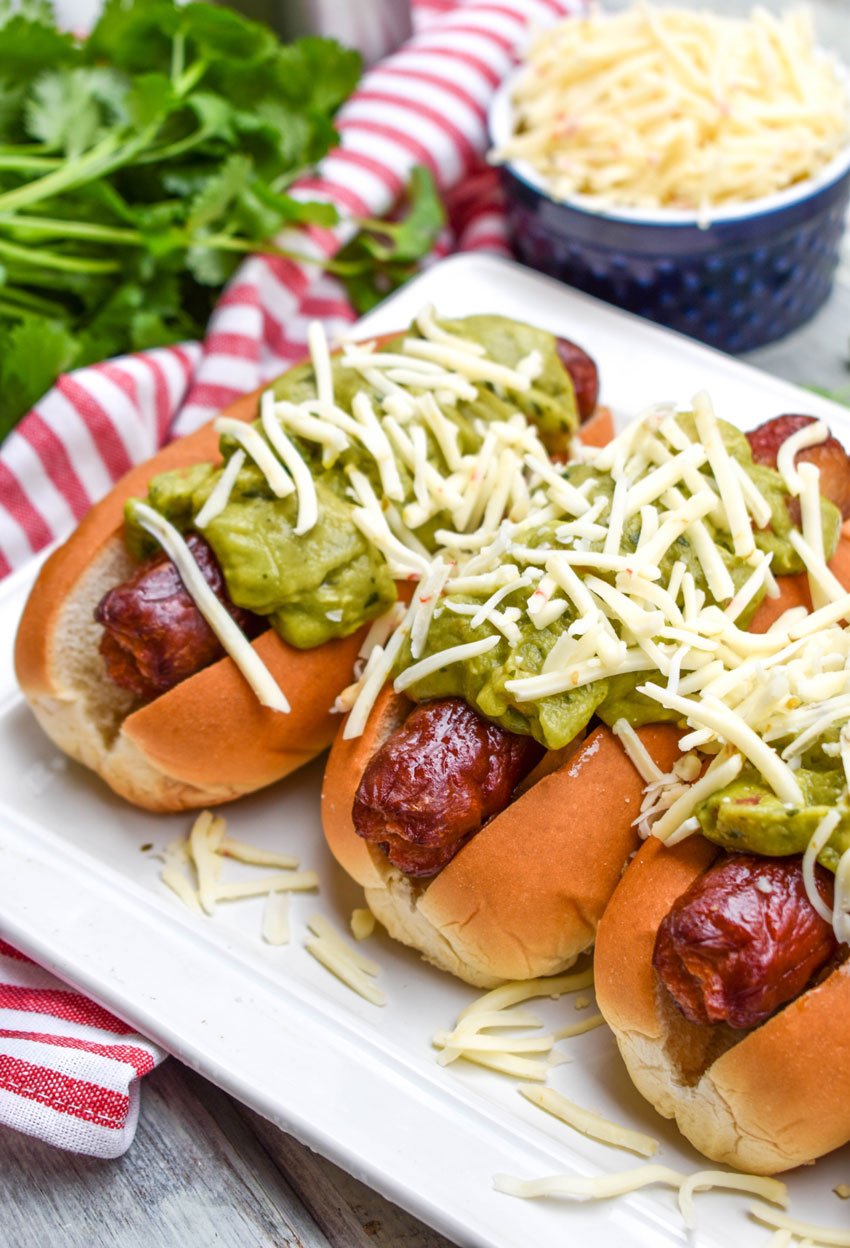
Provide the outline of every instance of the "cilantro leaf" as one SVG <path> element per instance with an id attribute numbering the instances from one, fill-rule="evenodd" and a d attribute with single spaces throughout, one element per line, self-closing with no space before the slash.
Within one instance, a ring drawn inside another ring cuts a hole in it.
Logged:
<path id="1" fill-rule="evenodd" d="M 54 382 L 57 376 L 71 365 L 77 352 L 77 345 L 73 335 L 59 322 L 33 315 L 25 315 L 17 319 L 0 316 L 0 439 L 7 435 L 20 415 L 28 411 Z"/>
<path id="2" fill-rule="evenodd" d="M 246 253 L 265 250 L 285 226 L 293 223 L 336 224 L 334 207 L 293 198 L 286 189 L 337 142 L 333 115 L 360 77 L 360 57 L 329 39 L 310 38 L 282 46 L 268 27 L 206 0 L 107 0 L 90 38 L 82 42 L 57 29 L 49 0 L 0 0 L 0 142 L 5 147 L 0 185 L 0 437 L 54 379 L 61 368 L 202 333 L 218 293 Z M 367 300 L 405 277 L 429 243 L 435 213 L 425 184 L 414 183 L 407 217 L 388 226 L 366 221 L 353 259 L 342 263 Z"/>
<path id="3" fill-rule="evenodd" d="M 61 151 L 71 159 L 81 154 L 112 126 L 123 120 L 127 86 L 123 76 L 105 68 L 76 68 L 59 70 L 41 75 L 34 83 L 25 108 L 26 129 L 31 137 L 41 141 L 49 151 Z"/>
<path id="4" fill-rule="evenodd" d="M 205 229 L 225 215 L 228 209 L 238 196 L 250 173 L 251 161 L 242 154 L 232 154 L 214 175 L 210 177 L 194 197 L 190 205 L 187 220 L 187 226 L 192 233 Z"/>
<path id="5" fill-rule="evenodd" d="M 59 66 L 80 63 L 80 54 L 73 35 L 59 31 L 42 16 L 44 6 L 27 4 L 19 12 L 16 6 L 10 10 L 7 2 L 0 7 L 0 77 L 27 84 L 39 72 L 55 69 Z"/>
<path id="6" fill-rule="evenodd" d="M 361 231 L 338 256 L 340 274 L 355 308 L 361 313 L 368 311 L 416 272 L 416 265 L 432 248 L 445 219 L 443 207 L 433 177 L 424 166 L 416 166 L 412 171 L 408 192 L 407 212 L 397 221 L 360 220 Z"/>
<path id="7" fill-rule="evenodd" d="M 224 285 L 234 273 L 243 256 L 207 246 L 199 245 L 188 248 L 186 256 L 187 269 L 200 285 L 220 287 Z"/>
<path id="8" fill-rule="evenodd" d="M 256 22 L 248 21 L 230 9 L 202 2 L 198 2 L 187 6 L 181 14 L 181 29 L 189 45 L 210 62 L 220 59 L 226 62 L 236 60 L 244 64 L 267 59 L 275 55 L 278 44 L 273 32 L 266 26 Z"/>
<path id="9" fill-rule="evenodd" d="M 127 72 L 170 72 L 172 55 L 172 42 L 180 24 L 179 9 L 169 0 L 106 0 L 99 18 L 84 45 L 84 57 L 91 63 L 108 62 Z"/>
<path id="10" fill-rule="evenodd" d="M 124 102 L 128 117 L 137 126 L 144 127 L 159 119 L 162 120 L 178 108 L 182 103 L 177 96 L 170 78 L 166 74 L 156 73 L 147 73 L 136 76 Z"/>
<path id="11" fill-rule="evenodd" d="M 361 58 L 357 52 L 343 47 L 334 41 L 316 36 L 308 36 L 280 51 L 276 65 L 280 94 L 302 109 L 313 109 L 321 113 L 333 113 L 357 85 L 362 68 Z"/>
<path id="12" fill-rule="evenodd" d="M 364 231 L 361 237 L 362 247 L 376 259 L 385 262 L 408 263 L 420 258 L 433 244 L 445 218 L 441 200 L 432 176 L 427 168 L 421 165 L 413 167 L 408 193 L 408 211 L 399 222 L 371 221 L 363 222 Z"/>

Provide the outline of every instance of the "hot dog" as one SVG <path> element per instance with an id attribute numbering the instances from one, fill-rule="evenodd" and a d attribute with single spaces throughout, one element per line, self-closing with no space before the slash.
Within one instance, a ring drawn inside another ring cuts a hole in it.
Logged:
<path id="1" fill-rule="evenodd" d="M 427 308 L 406 336 L 346 347 L 332 360 L 320 333 L 313 331 L 311 359 L 276 382 L 272 394 L 247 396 L 211 425 L 172 445 L 124 477 L 44 566 L 24 611 L 16 642 L 16 674 L 38 719 L 59 747 L 100 774 L 121 796 L 150 809 L 175 810 L 225 801 L 277 780 L 327 747 L 335 729 L 334 700 L 348 682 L 370 623 L 393 607 L 398 584 L 415 579 L 439 543 L 433 531 L 466 524 L 462 497 L 479 449 L 494 448 L 508 478 L 523 454 L 510 449 L 524 439 L 544 460 L 566 447 L 578 422 L 575 391 L 553 335 L 495 316 L 440 323 Z M 596 366 L 576 347 L 585 401 Z M 497 518 L 513 504 L 505 492 Z"/>
<path id="2" fill-rule="evenodd" d="M 532 738 L 511 733 L 485 720 L 459 698 L 430 701 L 412 709 L 405 720 L 370 759 L 359 782 L 351 811 L 356 834 L 383 849 L 390 864 L 412 878 L 432 877 L 452 859 L 465 841 L 508 805 L 514 790 L 539 760 L 542 750 Z"/>
<path id="3" fill-rule="evenodd" d="M 613 1030 L 633 1083 L 664 1117 L 675 1118 L 680 1130 L 705 1156 L 750 1172 L 771 1174 L 808 1162 L 850 1140 L 850 1068 L 843 1022 L 850 1010 L 850 979 L 844 962 L 835 963 L 827 923 L 816 938 L 796 944 L 791 914 L 783 916 L 789 927 L 781 961 L 768 957 L 756 971 L 752 956 L 738 952 L 742 975 L 751 980 L 769 1015 L 760 1022 L 761 1009 L 736 1016 L 743 1028 L 730 1026 L 729 1011 L 711 1024 L 690 1021 L 659 975 L 656 964 L 667 957 L 659 932 L 677 905 L 684 908 L 689 887 L 699 888 L 719 855 L 716 847 L 697 836 L 669 849 L 650 837 L 629 867 L 599 927 L 594 959 L 598 1005 Z M 760 912 L 758 878 L 772 885 L 777 872 L 785 873 L 788 859 L 765 860 L 743 900 Z M 806 930 L 821 922 L 795 887 L 793 918 Z M 776 988 L 789 961 L 803 979 L 790 982 L 791 999 Z M 717 995 L 735 996 L 718 975 Z M 718 889 L 714 900 L 726 902 L 730 895 Z M 764 940 L 764 931 L 756 929 L 757 944 Z M 722 911 L 713 921 L 723 927 Z"/>
<path id="4" fill-rule="evenodd" d="M 806 892 L 801 858 L 794 856 L 768 860 L 749 854 L 724 855 L 696 880 L 665 916 L 657 933 L 652 962 L 660 981 L 689 1023 L 704 1025 L 723 1023 L 736 1030 L 749 1030 L 768 1019 L 776 1010 L 802 993 L 820 970 L 834 957 L 837 945 L 832 928 L 814 908 Z M 828 871 L 817 867 L 817 889 L 831 908 L 834 893 Z"/>
<path id="5" fill-rule="evenodd" d="M 530 520 L 500 537 L 495 561 L 478 555 L 461 567 L 457 581 L 437 572 L 409 622 L 410 635 L 395 662 L 396 693 L 387 686 L 364 721 L 344 726 L 332 750 L 323 791 L 323 820 L 329 844 L 340 862 L 366 889 L 368 903 L 394 936 L 418 948 L 432 961 L 478 984 L 555 972 L 592 943 L 595 928 L 627 857 L 637 847 L 636 769 L 608 728 L 627 714 L 649 743 L 650 767 L 667 771 L 676 758 L 676 730 L 657 721 L 677 717 L 636 691 L 634 672 L 667 665 L 674 653 L 639 637 L 650 604 L 673 613 L 671 638 L 688 641 L 687 619 L 666 593 L 659 568 L 641 580 L 640 558 L 613 552 L 597 491 L 620 492 L 615 480 L 590 477 L 587 465 L 617 462 L 606 452 L 563 470 L 565 483 L 588 482 L 595 520 L 573 530 L 541 511 L 529 549 Z M 636 481 L 654 455 L 657 479 L 669 484 L 671 454 L 653 442 L 655 425 L 651 416 L 634 439 L 635 486 L 640 505 L 613 508 L 621 545 L 640 552 L 644 527 L 650 544 L 674 525 L 670 516 L 660 526 L 650 513 L 651 486 Z M 794 546 L 776 541 L 791 528 L 790 496 L 777 474 L 753 467 L 753 481 L 772 498 L 769 523 L 761 510 L 762 539 L 784 571 L 794 567 Z M 753 612 L 752 576 L 734 562 L 734 540 L 720 532 L 717 541 L 737 579 L 728 593 L 732 618 L 713 606 L 712 637 L 729 630 L 731 644 L 741 645 L 742 630 L 730 622 Z M 719 475 L 693 475 L 708 456 L 680 424 L 664 435 L 680 454 L 692 496 L 712 480 L 725 489 L 725 470 L 715 446 L 720 426 L 702 423 Z M 700 601 L 689 572 L 679 567 L 675 578 L 685 587 L 686 611 L 698 615 L 722 577 L 708 578 Z M 530 735 L 548 749 L 542 767 L 553 774 L 521 776 L 534 766 L 534 755 L 518 747 Z M 544 567 L 547 575 L 512 579 L 503 564 L 522 559 Z M 580 511 L 584 505 L 554 480 L 547 501 Z M 466 602 L 476 580 L 464 572 L 481 567 L 489 600 Z M 571 571 L 583 565 L 617 574 L 610 580 Z M 595 641 L 597 629 L 612 656 L 607 672 Z M 746 463 L 746 441 L 731 432 L 724 434 Z M 639 511 L 640 525 L 627 530 L 622 517 Z M 753 538 L 750 566 L 765 567 Z M 457 640 L 456 615 L 461 616 L 460 647 L 446 646 L 444 638 Z M 837 532 L 838 515 L 828 508 L 824 522 Z M 671 493 L 669 506 L 687 508 L 684 496 Z M 558 553 L 562 545 L 571 552 L 566 570 Z M 621 631 L 615 638 L 610 624 L 618 611 Z M 519 631 L 524 611 L 535 629 Z M 710 510 L 716 496 L 705 492 L 703 505 Z M 571 532 L 579 533 L 584 545 L 570 545 Z M 361 690 L 351 717 L 357 722 Z"/>
<path id="6" fill-rule="evenodd" d="M 373 785 L 362 783 L 388 740 L 404 725 L 412 705 L 386 688 L 377 702 L 364 734 L 351 740 L 339 735 L 331 750 L 322 790 L 322 818 L 327 841 L 338 862 L 364 887 L 368 905 L 393 937 L 419 950 L 431 963 L 477 986 L 491 987 L 503 980 L 532 978 L 562 971 L 592 944 L 597 924 L 629 855 L 638 844 L 632 820 L 639 804 L 641 778 L 608 727 L 599 726 L 551 771 L 511 800 L 509 791 L 499 811 L 489 809 L 489 819 L 470 834 L 468 827 L 452 842 L 449 857 L 428 856 L 427 875 L 418 874 L 421 861 L 412 841 L 391 858 L 381 846 L 385 841 L 358 835 L 354 811 Z M 667 724 L 640 730 L 645 744 L 660 767 L 670 767 L 677 754 L 677 733 Z M 434 806 L 444 794 L 444 777 L 438 774 L 419 786 L 419 804 L 426 793 Z"/>
<path id="7" fill-rule="evenodd" d="M 266 628 L 253 644 L 272 676 L 285 685 L 289 698 L 303 707 L 296 720 L 263 708 L 231 659 L 217 659 L 153 699 L 142 697 L 108 679 L 101 648 L 104 633 L 94 614 L 103 597 L 136 573 L 138 567 L 121 539 L 124 501 L 144 493 L 151 476 L 215 458 L 219 436 L 208 426 L 166 448 L 151 461 L 134 469 L 88 514 L 72 537 L 46 561 L 27 603 L 16 638 L 15 659 L 17 678 L 43 730 L 69 755 L 98 773 L 115 791 L 133 803 L 154 810 L 177 810 L 226 801 L 269 783 L 306 762 L 324 748 L 336 725 L 328 710 L 356 660 L 359 637 L 331 641 L 319 651 L 298 651 Z M 249 421 L 256 414 L 256 395 L 230 409 L 232 418 Z"/>
<path id="8" fill-rule="evenodd" d="M 694 812 L 701 836 L 666 827 L 672 847 L 650 836 L 626 872 L 599 927 L 595 956 L 597 998 L 637 1088 L 707 1156 L 749 1171 L 775 1173 L 809 1161 L 850 1140 L 850 1068 L 844 1024 L 850 1005 L 844 884 L 847 810 L 842 738 L 848 716 L 839 695 L 848 667 L 845 630 L 837 625 L 850 614 L 848 551 L 850 543 L 844 536 L 829 566 L 838 583 L 820 630 L 800 621 L 789 649 L 762 672 L 766 703 L 748 702 L 751 723 L 776 750 L 777 763 L 789 762 L 802 799 L 778 801 L 775 787 L 783 782 L 769 751 L 756 766 L 747 760 L 731 781 L 705 796 Z M 806 459 L 821 469 L 820 489 L 840 507 L 850 488 L 850 465 L 840 444 L 830 437 L 805 450 Z M 752 624 L 772 627 L 782 647 L 782 612 L 813 611 L 807 577 L 786 579 L 780 600 Z M 750 434 L 756 457 L 773 460 L 787 438 L 810 425 L 810 418 L 784 417 Z M 830 674 L 816 678 L 812 661 Z M 808 727 L 796 730 L 801 715 Z"/>

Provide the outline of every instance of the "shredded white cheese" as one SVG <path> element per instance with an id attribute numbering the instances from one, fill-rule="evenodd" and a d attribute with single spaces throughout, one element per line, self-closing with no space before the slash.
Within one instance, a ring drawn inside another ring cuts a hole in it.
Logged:
<path id="1" fill-rule="evenodd" d="M 494 1186 L 497 1191 L 523 1198 L 557 1196 L 581 1201 L 607 1199 L 659 1184 L 671 1187 L 680 1193 L 685 1189 L 685 1199 L 680 1208 L 687 1225 L 693 1225 L 693 1192 L 719 1188 L 758 1195 L 783 1207 L 787 1206 L 787 1188 L 781 1181 L 763 1176 L 717 1171 L 702 1171 L 688 1175 L 665 1166 L 650 1164 L 621 1172 L 590 1177 L 566 1175 L 555 1175 L 533 1180 L 522 1180 L 506 1175 L 494 1175 Z M 767 1212 L 772 1220 L 768 1224 L 779 1226 L 790 1224 L 791 1220 L 765 1206 L 752 1206 Z M 850 1244 L 849 1237 L 840 1244 Z M 834 1240 L 821 1242 L 839 1243 Z"/>
<path id="2" fill-rule="evenodd" d="M 562 1031 L 529 1036 L 505 1034 L 509 1031 L 529 1029 L 542 1030 L 542 1024 L 536 1017 L 513 1007 L 525 1001 L 546 996 L 556 997 L 588 987 L 592 982 L 592 970 L 554 977 L 507 983 L 475 1000 L 461 1012 L 452 1031 L 439 1030 L 432 1039 L 439 1052 L 438 1062 L 445 1066 L 459 1058 L 520 1079 L 544 1083 L 551 1068 L 564 1059 L 564 1055 L 553 1051 L 553 1045 L 567 1034 L 578 1034 L 597 1025 L 593 1019 L 585 1020 L 577 1032 Z M 497 1037 L 483 1033 L 498 1031 Z"/>
<path id="3" fill-rule="evenodd" d="M 352 911 L 350 923 L 352 933 L 356 940 L 360 941 L 368 938 L 375 932 L 376 920 L 371 910 L 364 908 L 357 908 Z"/>
<path id="4" fill-rule="evenodd" d="M 265 478 L 272 492 L 279 498 L 285 498 L 294 491 L 295 485 L 259 431 L 242 421 L 229 417 L 217 417 L 214 426 L 216 431 L 231 437 L 254 462 Z"/>
<path id="5" fill-rule="evenodd" d="M 374 981 L 380 970 L 378 964 L 348 943 L 340 933 L 322 915 L 313 915 L 307 924 L 317 939 L 306 942 L 305 948 L 321 964 L 360 996 L 375 1005 L 386 1005 L 386 995 Z"/>
<path id="6" fill-rule="evenodd" d="M 311 890 L 319 886 L 316 871 L 297 871 L 298 859 L 243 842 L 228 836 L 225 818 L 205 810 L 194 819 L 187 839 L 174 842 L 164 853 L 165 866 L 160 877 L 188 908 L 199 914 L 213 915 L 218 902 L 265 896 L 266 900 L 260 933 L 263 941 L 271 945 L 283 945 L 289 942 L 289 892 Z M 258 866 L 283 869 L 259 877 L 222 883 L 221 867 L 227 859 Z M 197 883 L 197 889 L 186 875 L 184 867 L 192 867 Z"/>
<path id="7" fill-rule="evenodd" d="M 809 1240 L 814 1244 L 831 1248 L 850 1248 L 850 1230 L 843 1228 L 830 1228 L 791 1217 L 757 1201 L 749 1209 L 750 1216 L 759 1222 L 776 1230 L 786 1230 L 793 1236 Z"/>
<path id="8" fill-rule="evenodd" d="M 189 853 L 197 875 L 198 883 L 198 894 L 202 909 L 207 915 L 212 914 L 217 898 L 221 863 L 217 852 L 223 839 L 225 828 L 224 821 L 215 817 L 208 811 L 203 811 L 193 823 L 189 838 Z"/>
<path id="9" fill-rule="evenodd" d="M 686 1226 L 693 1229 L 696 1225 L 696 1216 L 693 1197 L 696 1192 L 719 1188 L 724 1190 L 737 1191 L 758 1195 L 784 1209 L 788 1207 L 788 1194 L 786 1184 L 774 1178 L 743 1173 L 732 1173 L 725 1171 L 704 1170 L 695 1173 L 686 1178 L 680 1187 L 678 1200 L 680 1211 Z"/>
<path id="10" fill-rule="evenodd" d="M 416 609 L 411 630 L 411 655 L 413 659 L 419 659 L 425 644 L 435 609 L 452 570 L 450 565 L 443 563 L 442 559 L 438 558 L 432 563 L 430 572 L 421 582 L 414 599 Z"/>
<path id="11" fill-rule="evenodd" d="M 299 865 L 299 859 L 290 855 L 284 855 L 245 843 L 225 835 L 220 841 L 217 852 L 225 856 L 246 864 L 273 867 L 284 869 L 296 869 Z"/>
<path id="12" fill-rule="evenodd" d="M 747 202 L 810 178 L 847 144 L 848 94 L 834 62 L 815 45 L 810 13 L 796 9 L 780 17 L 757 7 L 749 19 L 640 3 L 619 14 L 593 10 L 579 22 L 572 18 L 540 32 L 532 41 L 512 96 L 511 134 L 490 157 L 495 162 L 521 160 L 530 164 L 555 198 L 589 197 L 593 205 L 680 209 L 696 212 L 708 224 L 713 206 Z"/>
<path id="13" fill-rule="evenodd" d="M 494 1189 L 505 1194 L 527 1199 L 556 1196 L 582 1201 L 604 1199 L 626 1194 L 650 1185 L 661 1184 L 678 1189 L 688 1176 L 665 1166 L 652 1164 L 613 1174 L 594 1176 L 553 1175 L 531 1180 L 524 1180 L 501 1174 L 494 1176 Z"/>
<path id="14" fill-rule="evenodd" d="M 288 945 L 290 938 L 289 907 L 289 894 L 282 892 L 270 892 L 267 897 L 262 923 L 262 937 L 265 942 L 274 946 Z"/>
<path id="15" fill-rule="evenodd" d="M 319 402 L 324 405 L 334 405 L 334 386 L 327 339 L 322 323 L 318 321 L 312 321 L 308 327 L 308 345 L 312 364 L 315 376 L 317 395 Z"/>
<path id="16" fill-rule="evenodd" d="M 796 456 L 800 451 L 822 444 L 829 437 L 829 429 L 823 421 L 817 421 L 799 429 L 782 443 L 777 453 L 776 466 L 790 493 L 795 496 L 800 495 L 802 484 L 795 463 Z"/>
<path id="17" fill-rule="evenodd" d="M 634 729 L 627 720 L 620 718 L 613 724 L 612 731 L 618 737 L 630 760 L 635 767 L 645 784 L 660 780 L 663 773 L 651 757 L 648 751 Z"/>
<path id="18" fill-rule="evenodd" d="M 452 646 L 426 657 L 403 671 L 394 681 L 395 692 L 401 692 L 417 681 L 449 665 L 477 657 L 492 650 L 500 641 L 499 637 L 492 635 L 481 640 Z"/>
<path id="19" fill-rule="evenodd" d="M 607 1026 L 606 1021 L 601 1012 L 588 1016 L 578 1022 L 567 1024 L 555 1030 L 554 1034 L 555 1042 L 585 1034 L 602 1026 Z M 575 1008 L 584 1008 L 578 1001 Z"/>
<path id="20" fill-rule="evenodd" d="M 591 1138 L 638 1154 L 645 1157 L 651 1157 L 658 1151 L 659 1142 L 647 1135 L 621 1126 L 592 1111 L 586 1109 L 569 1100 L 551 1088 L 541 1088 L 525 1085 L 517 1090 L 529 1101 L 574 1129 Z"/>
<path id="21" fill-rule="evenodd" d="M 686 792 L 680 795 L 651 828 L 652 835 L 670 845 L 676 844 L 698 828 L 689 823 L 690 818 L 697 806 L 713 794 L 724 788 L 737 778 L 744 762 L 740 754 L 734 754 L 721 762 L 722 755 L 711 765 L 704 776 L 690 785 Z"/>
<path id="22" fill-rule="evenodd" d="M 318 503 L 315 485 L 311 471 L 295 446 L 285 434 L 277 417 L 272 392 L 266 391 L 261 398 L 261 424 L 270 444 L 285 466 L 294 482 L 298 497 L 298 508 L 294 535 L 300 536 L 311 530 L 318 521 Z"/>
<path id="23" fill-rule="evenodd" d="M 205 503 L 194 519 L 195 528 L 203 529 L 224 510 L 228 503 L 234 486 L 246 459 L 245 450 L 239 449 L 233 453 L 224 468 L 221 475 Z"/>
<path id="24" fill-rule="evenodd" d="M 806 892 L 810 902 L 819 915 L 828 923 L 833 923 L 833 913 L 822 899 L 816 883 L 815 866 L 818 856 L 825 847 L 840 821 L 840 813 L 836 807 L 826 813 L 820 821 L 810 839 L 803 856 L 802 869 Z"/>
<path id="25" fill-rule="evenodd" d="M 313 891 L 319 887 L 319 878 L 317 872 L 310 870 L 277 873 L 245 880 L 218 884 L 215 893 L 215 901 L 232 901 L 252 897 L 265 896 L 272 892 L 292 892 Z"/>
<path id="26" fill-rule="evenodd" d="M 716 699 L 704 697 L 698 701 L 671 694 L 665 689 L 651 682 L 638 687 L 638 691 L 659 702 L 668 709 L 679 711 L 686 720 L 695 726 L 709 728 L 719 739 L 737 747 L 761 773 L 782 801 L 798 806 L 803 804 L 803 795 L 793 774 L 774 751 L 739 717 Z"/>
<path id="27" fill-rule="evenodd" d="M 196 886 L 188 876 L 184 868 L 188 863 L 188 855 L 185 848 L 186 842 L 176 842 L 166 848 L 163 855 L 164 865 L 160 873 L 160 879 L 180 900 L 187 908 L 200 915 L 204 913 Z"/>
<path id="28" fill-rule="evenodd" d="M 835 887 L 832 925 L 837 941 L 843 944 L 850 944 L 850 850 L 846 850 L 841 856 L 835 874 Z"/>

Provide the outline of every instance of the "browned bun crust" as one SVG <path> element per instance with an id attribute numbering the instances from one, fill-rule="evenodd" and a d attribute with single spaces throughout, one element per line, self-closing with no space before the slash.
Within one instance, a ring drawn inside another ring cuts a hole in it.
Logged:
<path id="1" fill-rule="evenodd" d="M 339 734 L 331 751 L 322 793 L 323 828 L 337 861 L 365 888 L 367 903 L 392 936 L 420 950 L 428 960 L 475 985 L 489 987 L 506 979 L 523 979 L 558 973 L 593 943 L 597 924 L 638 839 L 632 823 L 641 805 L 642 781 L 616 738 L 606 727 L 595 729 L 559 767 L 525 791 L 471 839 L 431 882 L 412 881 L 391 865 L 381 851 L 356 835 L 351 816 L 354 797 L 367 762 L 405 716 L 411 704 L 385 687 L 361 737 L 348 741 Z M 639 730 L 642 739 L 660 766 L 668 771 L 678 754 L 678 730 L 663 724 Z"/>
<path id="2" fill-rule="evenodd" d="M 609 408 L 598 405 L 593 414 L 577 429 L 577 437 L 585 446 L 602 447 L 612 440 L 615 432 L 612 412 Z"/>
<path id="3" fill-rule="evenodd" d="M 98 648 L 101 631 L 91 613 L 105 590 L 128 575 L 132 566 L 121 539 L 124 502 L 145 492 L 153 474 L 218 458 L 218 437 L 211 424 L 170 445 L 123 477 L 102 501 L 95 505 L 66 543 L 47 560 L 27 602 L 16 639 L 15 664 L 18 680 L 43 728 L 62 750 L 97 772 L 118 794 L 151 810 L 180 810 L 226 801 L 278 780 L 322 751 L 330 743 L 339 721 L 329 709 L 350 678 L 362 633 L 307 651 L 295 650 L 269 629 L 253 643 L 294 707 L 290 714 L 279 714 L 262 707 L 231 659 L 223 658 L 142 707 L 107 678 Z M 259 391 L 238 400 L 226 415 L 247 421 L 256 417 Z"/>
<path id="4" fill-rule="evenodd" d="M 772 1174 L 809 1162 L 850 1140 L 850 966 L 847 962 L 756 1029 L 743 1033 L 722 1026 L 706 1027 L 690 1024 L 676 1009 L 651 965 L 657 929 L 674 902 L 717 856 L 717 848 L 700 837 L 693 837 L 668 850 L 651 837 L 629 866 L 599 926 L 595 954 L 596 993 L 601 1011 L 614 1032 L 624 1061 L 637 1088 L 665 1117 L 674 1118 L 687 1139 L 709 1158 L 753 1173 Z"/>

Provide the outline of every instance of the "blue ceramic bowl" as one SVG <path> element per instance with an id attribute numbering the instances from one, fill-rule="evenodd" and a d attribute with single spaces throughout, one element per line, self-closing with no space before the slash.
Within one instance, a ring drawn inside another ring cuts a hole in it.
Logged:
<path id="1" fill-rule="evenodd" d="M 564 202 L 550 196 L 540 175 L 525 161 L 501 166 L 510 238 L 515 255 L 524 263 L 613 304 L 729 352 L 744 352 L 785 336 L 811 318 L 830 295 L 850 196 L 850 147 L 813 178 L 770 196 L 713 212 L 709 226 L 700 225 L 696 214 L 673 210 L 601 209 L 581 195 Z M 509 78 L 495 97 L 490 114 L 491 139 L 499 147 L 511 134 L 511 91 L 514 79 Z"/>

